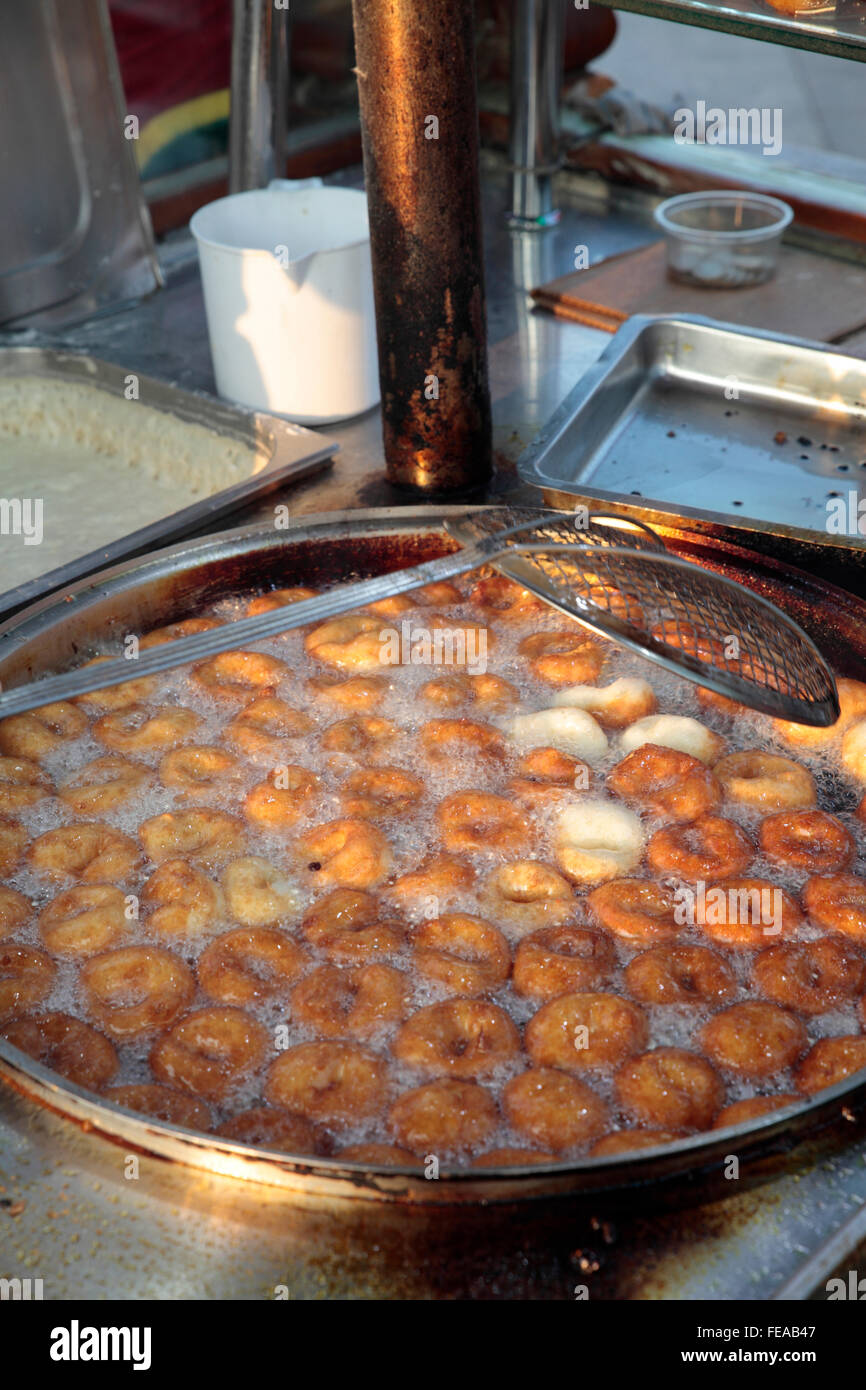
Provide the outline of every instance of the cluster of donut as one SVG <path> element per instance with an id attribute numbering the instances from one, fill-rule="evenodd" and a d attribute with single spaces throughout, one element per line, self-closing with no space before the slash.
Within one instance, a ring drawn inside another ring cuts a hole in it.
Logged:
<path id="1" fill-rule="evenodd" d="M 851 815 L 820 808 L 813 774 L 794 757 L 753 747 L 733 752 L 741 709 L 703 689 L 697 696 L 720 732 L 695 718 L 659 713 L 652 685 L 628 675 L 600 685 L 606 649 L 579 629 L 548 630 L 544 605 L 504 578 L 480 576 L 469 595 L 448 583 L 307 630 L 292 661 L 261 652 L 229 652 L 191 669 L 191 685 L 226 712 L 217 742 L 200 743 L 204 715 L 178 701 L 160 701 L 161 678 L 148 678 L 0 722 L 0 1030 L 7 1040 L 77 1084 L 160 1119 L 287 1152 L 414 1166 L 430 1154 L 479 1166 L 544 1163 L 567 1154 L 610 1155 L 744 1120 L 796 1101 L 866 1066 L 866 1033 L 812 1037 L 809 1025 L 835 1009 L 866 1017 L 866 879 L 853 873 L 866 797 Z M 510 675 L 434 672 L 417 685 L 418 728 L 406 730 L 380 712 L 401 671 L 381 667 L 381 621 L 423 609 L 426 627 L 474 626 L 492 647 L 498 623 L 509 631 Z M 805 754 L 838 744 L 841 767 L 866 783 L 866 685 L 840 681 L 841 721 L 829 731 L 775 722 L 774 737 Z M 387 831 L 426 809 L 437 840 L 424 862 L 406 865 Z M 654 1020 L 673 1006 L 695 1016 L 690 1047 L 654 1045 Z M 170 805 L 126 834 L 111 819 L 159 787 Z M 106 751 L 58 777 L 59 756 L 87 734 Z M 217 625 L 218 617 L 198 617 L 148 634 L 142 648 Z M 62 965 L 77 971 L 72 1013 L 50 1007 Z M 116 1082 L 128 1049 L 145 1046 L 148 1079 Z M 246 605 L 250 614 L 311 596 L 302 587 L 265 594 Z M 51 801 L 62 823 L 31 836 L 27 814 Z M 465 768 L 468 785 L 437 796 L 437 772 Z M 280 1049 L 271 1022 L 288 1018 L 304 1039 Z M 777 867 L 791 890 L 749 873 L 758 859 Z M 682 885 L 710 885 L 684 923 Z M 340 817 L 316 819 L 324 795 L 336 795 Z M 282 698 L 307 683 L 306 709 Z M 315 742 L 318 771 L 297 759 Z M 772 893 L 772 922 L 753 908 Z M 731 1081 L 753 1094 L 728 1104 Z M 546 707 L 524 713 L 527 689 Z"/>

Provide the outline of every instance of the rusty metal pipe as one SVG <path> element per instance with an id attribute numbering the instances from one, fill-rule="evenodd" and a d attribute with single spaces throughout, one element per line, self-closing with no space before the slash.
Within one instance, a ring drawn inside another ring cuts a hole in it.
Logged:
<path id="1" fill-rule="evenodd" d="M 473 0 L 353 0 L 356 50 L 366 182 L 369 203 L 387 475 L 392 482 L 428 494 L 452 494 L 484 484 L 491 472 L 491 421 L 488 379 L 479 179 Z"/>

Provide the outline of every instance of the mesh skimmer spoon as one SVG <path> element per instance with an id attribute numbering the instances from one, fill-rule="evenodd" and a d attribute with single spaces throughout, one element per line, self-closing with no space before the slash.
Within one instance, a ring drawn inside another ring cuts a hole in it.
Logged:
<path id="1" fill-rule="evenodd" d="M 668 553 L 657 535 L 643 523 L 601 514 L 586 517 L 531 508 L 496 507 L 445 520 L 446 531 L 462 545 L 458 551 L 407 569 L 336 587 L 316 597 L 148 649 L 133 659 L 110 659 L 0 692 L 0 718 L 20 713 L 251 645 L 291 629 L 323 621 L 491 563 L 561 612 L 680 675 L 760 711 L 807 724 L 829 725 L 840 715 L 834 679 L 816 646 L 800 627 L 774 605 L 740 585 Z"/>

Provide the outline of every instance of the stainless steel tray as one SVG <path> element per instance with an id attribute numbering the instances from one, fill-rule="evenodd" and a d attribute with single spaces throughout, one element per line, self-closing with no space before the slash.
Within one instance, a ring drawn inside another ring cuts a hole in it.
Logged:
<path id="1" fill-rule="evenodd" d="M 216 522 L 269 491 L 310 474 L 325 466 L 340 447 L 335 440 L 300 426 L 202 394 L 190 392 L 136 372 L 139 403 L 256 448 L 257 470 L 247 478 L 143 527 L 134 528 L 135 516 L 129 516 L 131 530 L 109 543 L 0 594 L 0 615 L 6 615 L 107 565 L 154 550 L 165 543 Z M 90 386 L 122 397 L 129 379 L 126 368 L 86 355 L 45 348 L 0 346 L 0 376 L 41 376 Z M 0 488 L 2 492 L 2 458 L 0 454 Z"/>
<path id="2" fill-rule="evenodd" d="M 542 488 L 549 504 L 571 506 L 576 498 L 616 502 L 646 518 L 687 517 L 748 532 L 772 530 L 783 537 L 859 550 L 866 550 L 866 500 L 861 515 L 857 507 L 866 496 L 866 363 L 823 345 L 692 316 L 632 316 L 518 461 L 522 481 Z"/>

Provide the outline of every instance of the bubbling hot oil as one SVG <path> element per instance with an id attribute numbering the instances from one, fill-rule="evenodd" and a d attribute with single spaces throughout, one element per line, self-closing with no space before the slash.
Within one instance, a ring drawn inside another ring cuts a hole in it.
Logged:
<path id="1" fill-rule="evenodd" d="M 506 734 L 512 715 L 549 708 L 555 688 L 538 679 L 517 647 L 530 632 L 567 627 L 554 611 L 517 623 L 484 613 L 467 600 L 446 610 L 448 625 L 458 630 L 462 622 L 486 622 L 491 638 L 486 669 L 517 687 L 518 702 L 493 714 L 469 705 L 453 710 L 436 707 L 421 696 L 425 683 L 454 669 L 421 665 L 382 666 L 387 683 L 373 713 L 397 726 L 377 762 L 421 776 L 426 792 L 413 811 L 375 821 L 388 838 L 395 864 L 389 882 L 374 890 L 387 905 L 383 917 L 401 915 L 410 925 L 441 911 L 488 916 L 480 895 L 493 870 L 519 856 L 555 863 L 551 839 L 554 819 L 564 805 L 579 802 L 585 792 L 570 788 L 530 811 L 534 837 L 524 856 L 505 852 L 493 841 L 481 852 L 460 854 L 475 872 L 475 882 L 440 905 L 425 897 L 397 903 L 388 890 L 394 878 L 412 871 L 442 849 L 436 808 L 445 797 L 471 789 L 513 798 L 507 787 L 521 756 Z M 323 749 L 322 732 L 353 713 L 318 697 L 309 678 L 340 675 L 307 655 L 302 632 L 290 632 L 253 647 L 285 662 L 289 672 L 273 693 L 312 718 L 314 729 L 292 740 L 287 761 L 314 772 L 320 784 L 287 838 L 247 823 L 248 854 L 264 857 L 295 878 L 305 900 L 301 916 L 329 891 L 288 847 L 305 831 L 343 815 L 339 793 L 347 775 L 369 765 L 367 758 Z M 636 675 L 653 684 L 660 712 L 693 716 L 722 736 L 728 752 L 757 748 L 791 757 L 808 768 L 816 782 L 818 806 L 836 814 L 854 835 L 859 853 L 850 871 L 864 872 L 863 827 L 853 813 L 860 794 L 840 765 L 837 742 L 818 750 L 786 746 L 767 717 L 741 710 L 732 718 L 699 704 L 694 685 L 600 638 L 607 658 L 598 684 Z M 147 705 L 186 706 L 203 721 L 191 742 L 226 746 L 225 727 L 244 702 L 214 697 L 184 668 L 161 675 Z M 495 757 L 463 753 L 431 759 L 423 750 L 422 727 L 429 719 L 467 717 L 502 731 L 505 753 Z M 134 756 L 154 778 L 144 790 L 98 818 L 136 840 L 143 820 L 194 803 L 160 782 L 158 754 Z M 649 1048 L 670 1046 L 699 1051 L 695 1036 L 714 1011 L 705 1006 L 643 1005 L 649 1023 Z M 288 998 L 281 995 L 247 1007 L 284 1049 L 317 1038 L 314 1028 L 293 1017 Z M 56 784 L 107 751 L 90 728 L 43 761 Z M 79 963 L 61 959 L 54 989 L 41 1007 L 90 1018 L 79 980 Z M 157 944 L 173 950 L 192 968 L 214 934 L 173 943 L 156 938 L 144 914 L 131 917 L 123 944 Z M 364 1044 L 387 1059 L 393 1098 L 431 1079 L 390 1055 L 396 1026 L 390 1026 Z M 412 1011 L 452 997 L 444 986 L 418 973 L 407 948 L 383 959 L 409 974 Z M 116 1043 L 121 1067 L 111 1084 L 152 1081 L 148 1060 L 153 1035 Z M 244 794 L 268 774 L 267 766 L 243 760 L 243 780 L 211 792 L 202 804 L 240 816 Z M 212 1108 L 214 1126 L 261 1102 L 266 1066 Z M 32 837 L 77 820 L 63 802 L 49 796 L 19 816 Z M 810 1040 L 860 1031 L 854 1003 L 804 1020 Z M 793 1090 L 791 1074 L 784 1072 L 760 1083 L 725 1074 L 726 1102 Z M 383 1115 L 336 1130 L 331 1137 L 336 1148 L 361 1141 L 393 1142 Z M 5 881 L 31 898 L 37 912 L 62 888 L 24 866 Z M 798 896 L 806 876 L 770 863 L 757 852 L 748 873 Z M 509 981 L 489 997 L 522 1029 L 542 1002 L 519 996 Z M 724 1006 L 752 998 L 749 980 L 753 951 L 722 952 L 736 979 L 736 994 Z M 611 1105 L 611 1130 L 628 1127 L 628 1118 L 617 1111 L 610 1070 L 578 1073 Z M 507 1081 L 530 1064 L 524 1052 L 479 1079 L 499 1103 Z M 761 814 L 727 801 L 717 813 L 737 822 L 755 842 Z M 602 989 L 624 995 L 623 970 L 639 950 L 615 938 L 617 969 Z M 607 755 L 594 767 L 594 795 L 603 794 L 604 775 L 622 758 L 617 732 L 610 732 Z M 528 1145 L 503 1119 L 480 1150 Z M 227 622 L 244 615 L 248 598 L 229 598 L 214 605 L 211 615 Z M 305 940 L 299 920 L 274 923 L 305 947 L 315 969 L 326 957 Z M 154 866 L 146 863 L 124 889 L 137 901 Z M 697 926 L 684 926 L 676 944 L 708 944 Z M 14 937 L 22 943 L 42 946 L 35 919 Z M 513 953 L 522 934 L 506 922 L 500 924 Z M 790 939 L 812 939 L 821 933 L 806 922 Z M 665 823 L 664 817 L 644 816 L 647 838 Z M 418 607 L 410 617 L 421 630 L 433 610 Z M 579 888 L 573 920 L 590 921 Z M 382 634 L 400 629 L 401 618 L 382 618 Z M 191 1010 L 215 1003 L 199 989 Z M 584 1156 L 590 1145 L 564 1151 L 562 1159 Z M 447 1164 L 466 1162 L 471 1156 L 444 1155 Z M 471 577 L 462 582 L 465 597 L 471 586 Z"/>

